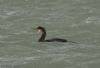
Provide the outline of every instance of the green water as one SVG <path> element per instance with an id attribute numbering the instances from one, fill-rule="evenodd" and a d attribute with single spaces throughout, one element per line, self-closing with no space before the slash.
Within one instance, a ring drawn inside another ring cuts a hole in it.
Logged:
<path id="1" fill-rule="evenodd" d="M 0 68 L 100 68 L 100 29 L 100 1 L 98 0 L 0 0 Z M 41 26 L 45 27 L 47 31 L 47 35 L 46 39 L 55 38 L 62 38 L 73 41 L 79 43 L 77 44 L 72 43 L 68 42 L 66 43 L 54 42 L 40 42 L 42 43 L 37 42 L 37 41 L 41 34 L 40 34 L 31 28 L 36 28 L 37 26 Z"/>

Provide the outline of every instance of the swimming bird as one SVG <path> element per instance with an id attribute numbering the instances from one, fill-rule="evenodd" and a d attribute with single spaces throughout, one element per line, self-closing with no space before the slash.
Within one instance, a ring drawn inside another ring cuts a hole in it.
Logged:
<path id="1" fill-rule="evenodd" d="M 38 41 L 39 42 L 70 42 L 74 43 L 76 42 L 69 41 L 65 39 L 55 38 L 50 39 L 46 40 L 45 41 L 46 33 L 46 29 L 44 27 L 40 26 L 39 26 L 36 28 L 34 29 L 42 34 Z"/>

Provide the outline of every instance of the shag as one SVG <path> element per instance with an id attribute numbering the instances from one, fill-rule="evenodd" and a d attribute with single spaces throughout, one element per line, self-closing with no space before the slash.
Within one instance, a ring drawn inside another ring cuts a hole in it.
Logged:
<path id="1" fill-rule="evenodd" d="M 45 40 L 46 34 L 46 29 L 44 27 L 40 26 L 39 26 L 36 28 L 34 29 L 42 34 L 38 41 L 39 42 L 70 42 L 74 43 L 76 42 L 69 41 L 65 39 L 55 38 L 47 40 Z"/>

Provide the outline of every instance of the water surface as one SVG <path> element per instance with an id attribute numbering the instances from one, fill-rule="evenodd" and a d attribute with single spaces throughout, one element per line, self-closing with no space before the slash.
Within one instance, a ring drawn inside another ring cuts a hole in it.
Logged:
<path id="1" fill-rule="evenodd" d="M 98 0 L 50 0 L 0 0 L 0 67 L 3 68 L 100 68 L 100 29 L 100 1 Z M 40 26 L 40 25 L 45 27 L 47 30 L 47 39 L 56 37 L 61 38 L 62 38 L 80 43 L 79 44 L 69 43 L 71 42 L 65 43 L 56 42 L 48 43 L 45 42 L 41 43 L 37 42 L 37 41 L 40 36 L 41 35 L 32 29 L 34 27 Z"/>

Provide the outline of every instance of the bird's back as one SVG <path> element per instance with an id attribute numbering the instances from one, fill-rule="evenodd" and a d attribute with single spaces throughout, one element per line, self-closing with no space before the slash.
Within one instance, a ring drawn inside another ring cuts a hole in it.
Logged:
<path id="1" fill-rule="evenodd" d="M 43 41 L 46 42 L 67 42 L 67 40 L 66 39 L 54 38 L 53 39 L 45 40 Z"/>

